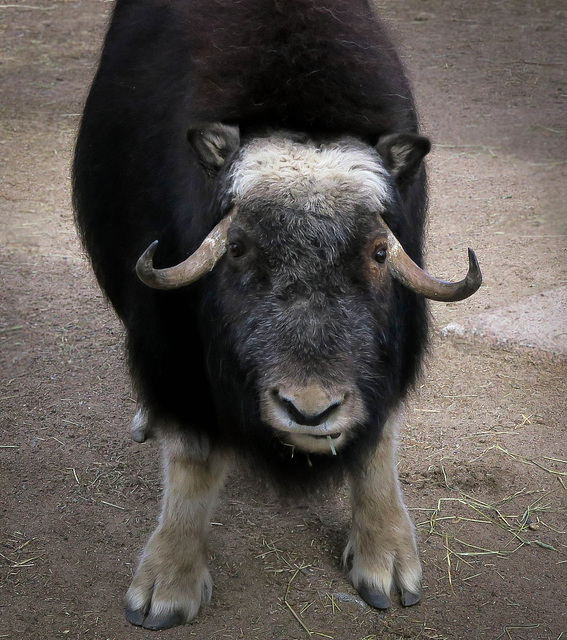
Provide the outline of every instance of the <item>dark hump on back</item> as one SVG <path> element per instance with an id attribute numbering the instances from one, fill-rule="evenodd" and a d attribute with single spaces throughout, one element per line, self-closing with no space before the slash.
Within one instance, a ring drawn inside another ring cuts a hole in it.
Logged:
<path id="1" fill-rule="evenodd" d="M 238 121 L 244 131 L 264 126 L 285 127 L 298 130 L 340 131 L 366 136 L 384 131 L 416 129 L 416 118 L 410 90 L 400 61 L 382 24 L 377 21 L 365 0 L 250 0 L 245 3 L 223 0 L 211 11 L 210 2 L 194 2 L 178 5 L 190 42 L 195 101 L 191 106 L 205 120 Z"/>

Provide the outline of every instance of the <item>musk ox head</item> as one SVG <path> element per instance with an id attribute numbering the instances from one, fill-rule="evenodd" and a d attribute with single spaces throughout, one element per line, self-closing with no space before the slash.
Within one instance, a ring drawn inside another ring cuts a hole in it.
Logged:
<path id="1" fill-rule="evenodd" d="M 216 326 L 208 350 L 212 383 L 225 384 L 227 370 L 232 371 L 230 384 L 241 389 L 243 405 L 248 403 L 269 436 L 293 453 L 333 455 L 348 447 L 368 425 L 379 423 L 400 397 L 401 358 L 407 327 L 402 298 L 415 295 L 440 300 L 459 300 L 472 294 L 480 284 L 480 272 L 472 251 L 468 276 L 457 284 L 433 279 L 410 259 L 384 220 L 396 228 L 396 216 L 402 216 L 404 184 L 412 180 L 430 146 L 427 140 L 412 133 L 384 136 L 375 148 L 352 137 L 316 138 L 285 132 L 272 133 L 240 144 L 237 128 L 217 125 L 192 132 L 192 141 L 207 172 L 217 181 L 217 203 L 225 214 L 197 251 L 179 266 L 158 270 L 152 267 L 155 242 L 138 261 L 137 274 L 149 286 L 164 289 L 183 287 L 209 272 L 215 299 L 207 306 L 208 321 Z M 250 413 L 242 410 L 242 420 L 250 420 Z M 415 229 L 418 244 L 421 240 L 421 229 Z"/>

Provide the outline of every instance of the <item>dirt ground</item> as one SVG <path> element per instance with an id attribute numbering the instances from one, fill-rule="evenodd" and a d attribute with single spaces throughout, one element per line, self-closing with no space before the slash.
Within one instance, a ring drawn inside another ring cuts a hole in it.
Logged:
<path id="1" fill-rule="evenodd" d="M 211 570 L 216 584 L 212 602 L 191 625 L 160 633 L 168 638 L 288 640 L 312 637 L 339 640 L 403 639 L 567 640 L 567 403 L 566 362 L 536 350 L 528 352 L 440 335 L 440 328 L 473 314 L 501 307 L 566 283 L 567 121 L 567 10 L 563 0 L 443 2 L 439 0 L 386 0 L 379 7 L 396 34 L 414 84 L 425 131 L 436 143 L 429 161 L 432 197 L 428 248 L 430 270 L 451 279 L 465 270 L 467 245 L 476 248 L 486 280 L 480 292 L 465 303 L 433 305 L 435 332 L 427 373 L 407 408 L 399 465 L 405 496 L 417 527 L 424 572 L 424 599 L 417 607 L 381 613 L 360 605 L 338 561 L 348 533 L 349 511 L 346 492 L 302 504 L 283 503 L 255 478 L 235 468 L 216 511 L 211 548 Z M 156 521 L 160 495 L 159 455 L 155 443 L 140 445 L 129 440 L 129 425 L 135 406 L 124 365 L 122 330 L 98 290 L 74 233 L 69 194 L 69 163 L 74 136 L 111 3 L 103 0 L 17 0 L 0 6 L 0 162 L 2 166 L 0 193 L 0 638 L 83 638 L 122 640 L 157 636 L 126 623 L 121 604 L 139 552 Z"/>

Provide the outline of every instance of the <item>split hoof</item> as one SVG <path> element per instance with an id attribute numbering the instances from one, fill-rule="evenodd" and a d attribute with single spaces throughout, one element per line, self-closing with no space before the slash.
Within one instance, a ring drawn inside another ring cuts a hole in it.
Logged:
<path id="1" fill-rule="evenodd" d="M 125 608 L 125 616 L 127 621 L 134 625 L 142 627 L 149 630 L 164 630 L 185 624 L 186 620 L 186 616 L 180 611 L 175 611 L 166 613 L 159 615 L 155 614 L 147 616 L 145 609 L 138 609 L 136 610 Z"/>
<path id="2" fill-rule="evenodd" d="M 392 607 L 392 603 L 389 595 L 376 588 L 372 588 L 367 583 L 362 583 L 357 589 L 359 594 L 368 605 L 376 609 L 384 610 Z M 403 607 L 415 606 L 421 599 L 421 592 L 411 592 L 406 590 L 402 590 L 400 596 L 400 601 Z"/>

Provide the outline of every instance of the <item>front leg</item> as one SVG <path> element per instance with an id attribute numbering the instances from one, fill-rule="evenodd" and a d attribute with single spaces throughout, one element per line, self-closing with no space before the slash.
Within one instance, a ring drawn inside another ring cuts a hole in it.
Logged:
<path id="1" fill-rule="evenodd" d="M 201 605 L 210 601 L 212 590 L 212 582 L 207 566 L 207 551 L 206 546 L 212 508 L 226 475 L 227 467 L 226 457 L 196 438 L 193 442 L 182 434 L 169 434 L 161 436 L 165 473 L 165 483 L 162 510 L 158 526 L 147 543 L 125 600 L 126 618 L 130 623 L 149 629 L 165 629 L 185 623 L 195 617 Z"/>
<path id="2" fill-rule="evenodd" d="M 373 607 L 383 609 L 391 607 L 390 597 L 395 584 L 401 593 L 401 602 L 405 607 L 415 604 L 421 599 L 421 582 L 422 572 L 416 545 L 413 525 L 403 501 L 396 468 L 396 456 L 398 417 L 394 416 L 387 421 L 379 444 L 360 469 L 351 476 L 352 529 L 343 557 L 345 563 L 352 562 L 350 576 L 354 586 L 364 600 Z"/>

